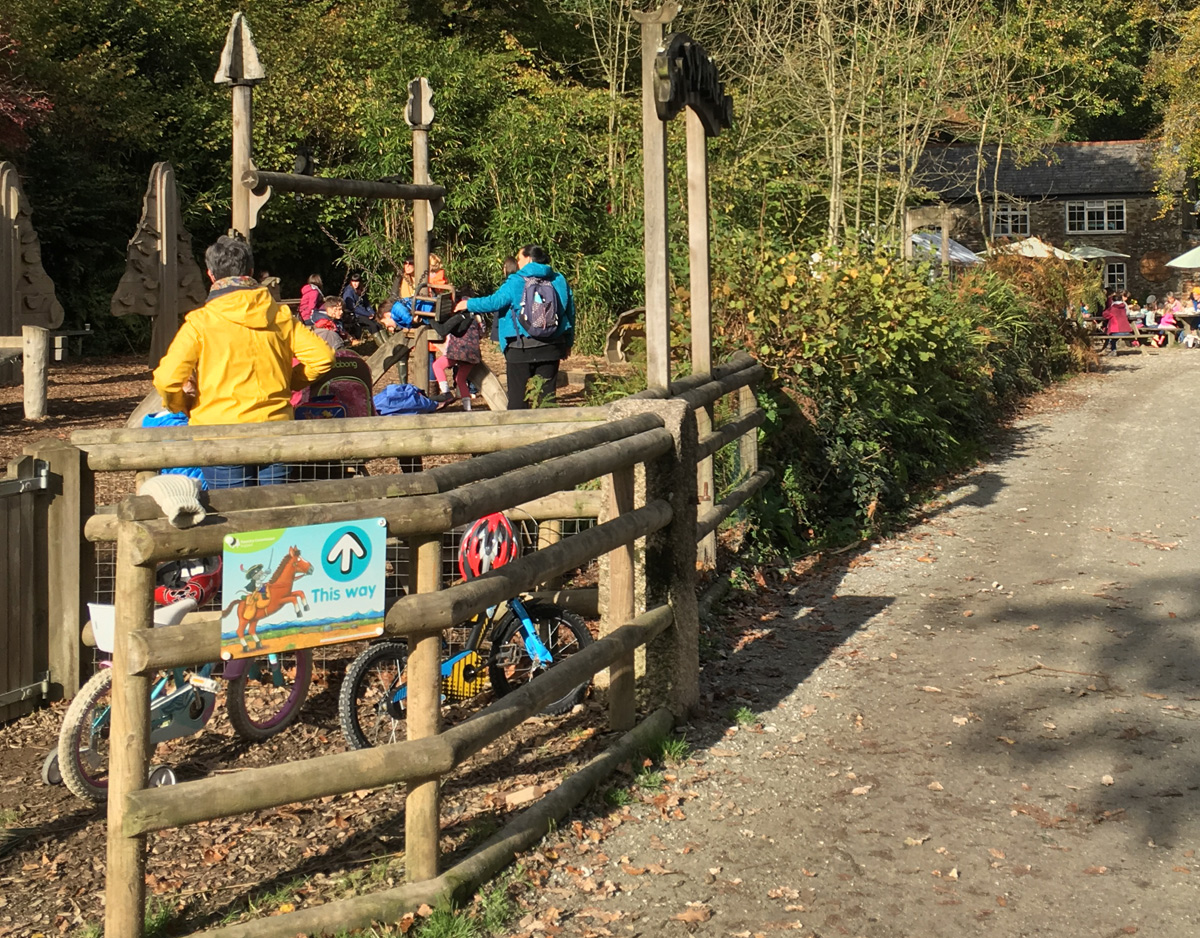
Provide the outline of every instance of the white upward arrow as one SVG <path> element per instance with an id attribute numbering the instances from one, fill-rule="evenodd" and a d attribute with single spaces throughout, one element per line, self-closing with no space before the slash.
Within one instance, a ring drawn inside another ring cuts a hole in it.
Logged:
<path id="1" fill-rule="evenodd" d="M 360 559 L 366 556 L 366 550 L 362 543 L 352 533 L 347 532 L 340 538 L 327 555 L 326 562 L 331 563 L 339 563 L 341 574 L 347 574 L 351 571 L 355 557 Z"/>

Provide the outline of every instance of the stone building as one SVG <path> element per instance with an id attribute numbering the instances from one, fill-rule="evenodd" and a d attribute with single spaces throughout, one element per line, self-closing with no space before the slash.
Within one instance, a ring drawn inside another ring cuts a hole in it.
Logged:
<path id="1" fill-rule="evenodd" d="M 1069 142 L 1045 147 L 1044 156 L 1020 167 L 1004 154 L 996 168 L 993 148 L 985 152 L 985 164 L 979 173 L 982 207 L 976 193 L 977 150 L 974 145 L 930 147 L 922 159 L 915 183 L 937 193 L 953 213 L 952 237 L 978 252 L 985 249 L 984 225 L 992 238 L 1019 240 L 1033 235 L 1066 251 L 1085 245 L 1130 255 L 1126 258 L 1112 257 L 1099 262 L 1106 287 L 1127 289 L 1138 299 L 1182 289 L 1200 276 L 1200 271 L 1179 271 L 1164 264 L 1200 242 L 1197 207 L 1180 197 L 1164 215 L 1153 190 L 1157 178 L 1147 141 Z"/>

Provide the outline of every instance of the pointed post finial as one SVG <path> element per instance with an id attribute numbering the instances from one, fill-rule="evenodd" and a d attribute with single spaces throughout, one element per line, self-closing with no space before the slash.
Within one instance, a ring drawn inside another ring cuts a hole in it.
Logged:
<path id="1" fill-rule="evenodd" d="M 231 23 L 221 55 L 220 64 L 214 79 L 214 83 L 229 83 L 235 85 L 253 85 L 265 79 L 266 74 L 253 41 L 251 31 L 243 13 L 236 12 L 232 14 Z"/>

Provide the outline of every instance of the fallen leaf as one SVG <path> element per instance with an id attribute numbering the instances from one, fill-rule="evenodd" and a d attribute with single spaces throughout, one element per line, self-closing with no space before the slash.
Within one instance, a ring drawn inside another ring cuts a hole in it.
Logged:
<path id="1" fill-rule="evenodd" d="M 634 876 L 640 876 L 647 872 L 646 867 L 637 867 L 625 864 L 621 866 L 621 869 L 628 874 Z"/>
<path id="2" fill-rule="evenodd" d="M 1174 872 L 1190 874 L 1191 870 L 1189 868 L 1182 866 L 1174 866 L 1173 869 Z"/>
<path id="3" fill-rule="evenodd" d="M 799 891 L 791 887 L 781 887 L 773 889 L 767 891 L 770 898 L 797 899 L 799 896 Z"/>
<path id="4" fill-rule="evenodd" d="M 851 790 L 851 794 L 856 796 L 865 795 L 872 789 L 873 785 L 867 784 L 869 785 L 860 786 Z"/>
<path id="5" fill-rule="evenodd" d="M 962 614 L 965 617 L 972 617 L 974 613 L 973 612 L 972 610 L 964 610 Z"/>
<path id="6" fill-rule="evenodd" d="M 800 714 L 802 718 L 807 718 L 813 715 L 817 709 L 814 705 L 808 704 L 802 707 Z"/>
<path id="7" fill-rule="evenodd" d="M 283 903 L 278 907 L 277 914 L 281 915 L 290 913 L 296 910 L 293 903 Z"/>
<path id="8" fill-rule="evenodd" d="M 927 787 L 929 790 L 939 792 L 944 790 L 942 784 L 937 781 L 932 781 Z"/>
<path id="9" fill-rule="evenodd" d="M 814 872 L 810 871 L 806 868 L 801 868 L 801 872 L 804 876 L 811 877 L 815 877 L 817 874 Z"/>
<path id="10" fill-rule="evenodd" d="M 1005 859 L 1006 855 L 1003 851 L 996 848 L 989 848 L 989 854 L 993 857 L 997 859 Z"/>
<path id="11" fill-rule="evenodd" d="M 956 716 L 952 718 L 953 723 L 960 726 L 964 725 L 968 723 L 968 718 L 963 716 Z"/>
<path id="12" fill-rule="evenodd" d="M 917 558 L 917 562 L 927 563 L 931 564 L 935 562 L 936 558 L 926 555 Z"/>
<path id="13" fill-rule="evenodd" d="M 996 901 L 998 906 L 1002 907 L 1006 907 L 1008 903 L 1006 897 L 1002 896 L 997 896 Z"/>
<path id="14" fill-rule="evenodd" d="M 1025 629 L 1027 631 L 1040 631 L 1040 626 L 1036 624 L 1032 624 Z"/>
<path id="15" fill-rule="evenodd" d="M 433 914 L 434 910 L 430 905 L 422 903 L 416 911 L 417 916 L 423 918 L 427 918 Z"/>
<path id="16" fill-rule="evenodd" d="M 671 916 L 671 920 L 676 920 L 684 922 L 706 922 L 712 917 L 712 910 L 707 906 L 702 903 L 688 903 L 685 910 L 675 915 Z"/>
<path id="17" fill-rule="evenodd" d="M 946 877 L 952 880 L 959 880 L 959 874 L 956 867 L 950 870 L 946 875 Z"/>
<path id="18" fill-rule="evenodd" d="M 1108 868 L 1104 866 L 1091 866 L 1082 871 L 1086 874 L 1091 875 L 1103 875 L 1108 872 Z"/>
<path id="19" fill-rule="evenodd" d="M 997 736 L 996 739 L 1005 743 L 1009 745 L 1015 745 L 1015 740 L 1009 737 L 1005 736 Z"/>
<path id="20" fill-rule="evenodd" d="M 1141 695 L 1149 699 L 1160 700 L 1167 699 L 1166 695 L 1155 693 L 1149 692 L 1145 692 Z"/>
<path id="21" fill-rule="evenodd" d="M 625 915 L 620 911 L 604 911 L 594 907 L 588 907 L 574 914 L 578 917 L 587 917 L 592 918 L 604 923 L 611 923 L 620 919 Z"/>
<path id="22" fill-rule="evenodd" d="M 904 839 L 905 846 L 912 847 L 920 846 L 929 839 L 931 835 L 926 835 L 918 839 L 910 837 Z"/>
<path id="23" fill-rule="evenodd" d="M 1114 783 L 1114 778 L 1110 775 L 1104 775 L 1101 779 L 1101 784 L 1108 786 L 1112 786 Z"/>
<path id="24" fill-rule="evenodd" d="M 929 693 L 942 693 L 941 689 L 935 686 L 930 685 L 926 685 L 921 688 L 922 691 Z"/>

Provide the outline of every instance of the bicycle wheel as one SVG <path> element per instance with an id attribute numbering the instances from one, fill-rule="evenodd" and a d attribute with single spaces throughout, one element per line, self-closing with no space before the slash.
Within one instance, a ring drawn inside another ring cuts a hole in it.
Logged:
<path id="1" fill-rule="evenodd" d="M 310 650 L 302 649 L 257 657 L 251 660 L 242 675 L 227 683 L 226 706 L 231 725 L 237 734 L 246 739 L 260 741 L 270 738 L 285 729 L 296 719 L 307 696 L 312 677 L 312 656 Z"/>
<path id="2" fill-rule="evenodd" d="M 107 769 L 109 761 L 111 689 L 112 683 L 112 670 L 104 669 L 93 675 L 75 696 L 65 715 L 58 742 L 58 765 L 63 781 L 71 792 L 80 798 L 102 802 L 107 797 L 108 783 Z"/>
<path id="3" fill-rule="evenodd" d="M 503 696 L 523 685 L 546 669 L 527 649 L 522 620 L 511 608 L 498 623 L 489 658 L 489 674 L 496 696 Z M 551 653 L 553 666 L 594 641 L 583 619 L 574 613 L 546 603 L 523 603 L 534 626 L 536 636 Z M 585 681 L 542 709 L 546 714 L 562 714 L 583 700 L 589 682 Z"/>
<path id="4" fill-rule="evenodd" d="M 394 701 L 396 690 L 406 684 L 407 642 L 388 641 L 370 646 L 355 659 L 347 669 L 339 694 L 339 722 L 351 749 L 362 749 L 407 739 L 406 700 Z"/>

